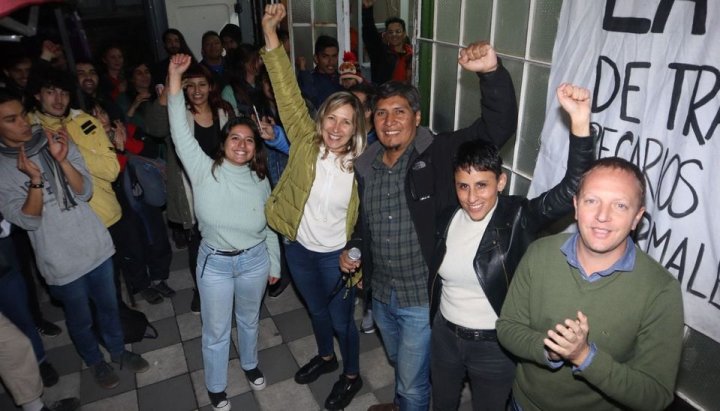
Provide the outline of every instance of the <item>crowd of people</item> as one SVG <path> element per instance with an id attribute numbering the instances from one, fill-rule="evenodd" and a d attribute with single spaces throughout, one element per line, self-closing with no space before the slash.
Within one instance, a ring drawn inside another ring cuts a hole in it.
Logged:
<path id="1" fill-rule="evenodd" d="M 205 386 L 214 410 L 231 410 L 226 393 L 232 321 L 235 317 L 240 363 L 251 389 L 262 390 L 267 384 L 258 356 L 259 317 L 263 296 L 277 297 L 292 282 L 309 311 L 316 344 L 316 354 L 295 373 L 296 384 L 308 384 L 340 367 L 333 341 L 337 337 L 343 369 L 323 405 L 332 411 L 347 407 L 363 385 L 358 334 L 379 331 L 396 379 L 394 402 L 370 406 L 370 411 L 458 410 L 464 381 L 471 385 L 473 410 L 663 409 L 672 401 L 682 342 L 683 314 L 679 283 L 635 245 L 631 236 L 644 214 L 645 179 L 636 166 L 620 158 L 595 159 L 589 90 L 565 83 L 555 91 L 568 123 L 567 173 L 556 186 L 532 199 L 504 194 L 508 183 L 499 150 L 516 132 L 518 111 L 512 79 L 491 45 L 481 40 L 459 50 L 458 65 L 479 78 L 481 116 L 466 128 L 436 134 L 422 125 L 419 91 L 411 84 L 413 59 L 403 19 L 388 18 L 383 34 L 376 29 L 372 0 L 362 0 L 362 35 L 370 61 L 370 78 L 365 78 L 354 54 L 346 53 L 340 65 L 338 40 L 322 35 L 315 42 L 313 68 L 303 58 L 290 62 L 288 33 L 280 28 L 287 14 L 283 4 L 267 5 L 261 22 L 264 41 L 260 46 L 243 43 L 239 27 L 232 25 L 202 34 L 202 59 L 195 59 L 181 31 L 169 28 L 162 36 L 168 57 L 158 62 L 126 60 L 122 45 L 109 44 L 97 53 L 97 60 L 79 59 L 69 68 L 58 43 L 45 38 L 35 55 L 17 54 L 3 60 L 4 84 L 0 96 L 0 377 L 22 410 L 75 410 L 81 402 L 73 397 L 48 406 L 41 401 L 42 389 L 58 383 L 58 374 L 46 357 L 40 335 L 58 335 L 61 329 L 41 317 L 35 284 L 39 280 L 63 307 L 70 339 L 99 386 L 110 389 L 119 385 L 118 366 L 140 374 L 151 367 L 143 357 L 126 349 L 120 313 L 124 306 L 121 288 L 153 305 L 176 294 L 168 284 L 173 243 L 188 250 L 188 265 L 195 285 L 190 310 L 201 316 Z M 574 212 L 579 232 L 541 237 L 546 227 Z M 359 331 L 353 317 L 356 298 L 362 300 L 365 314 Z"/>

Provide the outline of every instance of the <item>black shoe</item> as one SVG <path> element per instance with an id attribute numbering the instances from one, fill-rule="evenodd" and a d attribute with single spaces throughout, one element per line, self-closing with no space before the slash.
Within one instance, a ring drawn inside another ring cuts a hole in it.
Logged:
<path id="1" fill-rule="evenodd" d="M 57 372 L 51 364 L 47 361 L 44 361 L 39 364 L 39 367 L 41 378 L 45 387 L 51 387 L 55 385 L 59 381 L 59 376 Z"/>
<path id="2" fill-rule="evenodd" d="M 176 293 L 176 291 L 171 288 L 166 282 L 165 280 L 159 280 L 161 281 L 154 282 L 150 287 L 158 292 L 164 297 L 170 298 L 173 297 Z"/>
<path id="3" fill-rule="evenodd" d="M 225 391 L 215 393 L 208 391 L 208 395 L 212 405 L 214 411 L 229 411 L 231 408 L 230 402 L 227 400 L 227 396 Z"/>
<path id="4" fill-rule="evenodd" d="M 296 372 L 294 379 L 298 384 L 307 384 L 316 380 L 320 375 L 334 371 L 338 369 L 338 362 L 335 355 L 332 359 L 327 361 L 318 355 L 313 358 Z"/>
<path id="5" fill-rule="evenodd" d="M 290 279 L 288 278 L 282 277 L 279 281 L 269 287 L 268 295 L 272 298 L 276 298 L 281 295 L 290 283 Z"/>
<path id="6" fill-rule="evenodd" d="M 187 248 L 188 242 L 185 232 L 185 230 L 179 229 L 173 229 L 172 232 L 172 237 L 176 247 L 178 250 Z"/>
<path id="7" fill-rule="evenodd" d="M 195 314 L 200 314 L 201 309 L 200 298 L 199 293 L 197 289 L 194 289 L 193 296 L 190 307 L 191 312 Z"/>
<path id="8" fill-rule="evenodd" d="M 151 287 L 141 290 L 139 293 L 149 304 L 154 305 L 159 304 L 163 302 L 163 298 L 161 294 L 155 289 Z"/>
<path id="9" fill-rule="evenodd" d="M 43 319 L 37 326 L 38 333 L 44 336 L 49 337 L 54 337 L 59 335 L 62 333 L 62 329 L 53 323 Z"/>
<path id="10" fill-rule="evenodd" d="M 93 366 L 93 376 L 97 384 L 101 387 L 105 389 L 111 389 L 117 387 L 119 384 L 119 377 L 115 372 L 112 366 L 106 362 L 102 361 L 101 362 Z"/>
<path id="11" fill-rule="evenodd" d="M 342 409 L 348 406 L 356 394 L 363 387 L 363 381 L 359 374 L 354 378 L 350 379 L 345 374 L 341 374 L 338 382 L 335 383 L 331 392 L 325 402 L 325 408 L 329 410 L 337 410 Z"/>
<path id="12" fill-rule="evenodd" d="M 149 363 L 140 355 L 127 350 L 125 350 L 119 358 L 113 358 L 113 362 L 118 364 L 120 367 L 120 369 L 126 369 L 135 373 L 143 373 L 149 369 Z"/>
<path id="13" fill-rule="evenodd" d="M 80 408 L 80 399 L 73 397 L 69 397 L 56 402 L 48 406 L 44 406 L 41 411 L 74 411 Z"/>

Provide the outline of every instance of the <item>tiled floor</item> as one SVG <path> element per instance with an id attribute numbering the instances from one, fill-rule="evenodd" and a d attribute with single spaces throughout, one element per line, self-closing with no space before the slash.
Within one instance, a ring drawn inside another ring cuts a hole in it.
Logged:
<path id="1" fill-rule="evenodd" d="M 89 370 L 84 367 L 67 334 L 62 310 L 50 304 L 46 296 L 42 305 L 46 318 L 64 329 L 60 337 L 44 338 L 48 358 L 62 376 L 58 384 L 45 390 L 44 398 L 48 403 L 71 395 L 80 398 L 83 411 L 157 411 L 212 410 L 204 384 L 201 348 L 201 318 L 188 311 L 192 294 L 192 280 L 187 269 L 186 251 L 176 251 L 169 283 L 177 292 L 177 296 L 153 306 L 139 300 L 136 308 L 144 312 L 159 332 L 158 339 L 147 339 L 132 345 L 132 350 L 142 354 L 151 364 L 150 371 L 136 375 L 119 370 L 121 384 L 112 390 L 102 389 L 95 383 Z M 296 292 L 290 287 L 277 299 L 266 298 L 262 307 L 259 343 L 259 364 L 269 384 L 265 390 L 252 392 L 240 367 L 236 350 L 232 346 L 227 393 L 234 410 L 319 410 L 342 369 L 323 376 L 317 381 L 308 385 L 297 385 L 293 379 L 294 372 L 317 353 L 308 314 Z M 347 409 L 364 411 L 372 404 L 392 401 L 393 395 L 394 375 L 377 334 L 360 334 L 360 363 L 364 386 Z M 17 410 L 8 394 L 0 388 L 0 410 Z M 361 319 L 360 306 L 356 306 L 356 319 Z M 469 403 L 465 400 L 461 409 L 469 408 Z"/>

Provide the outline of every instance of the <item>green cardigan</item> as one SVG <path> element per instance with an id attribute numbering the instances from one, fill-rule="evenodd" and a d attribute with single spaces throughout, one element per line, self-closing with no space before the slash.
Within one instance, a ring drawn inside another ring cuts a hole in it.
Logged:
<path id="1" fill-rule="evenodd" d="M 269 51 L 262 49 L 261 54 L 271 80 L 280 116 L 288 138 L 291 143 L 288 164 L 265 206 L 265 213 L 269 225 L 280 234 L 292 241 L 296 239 L 297 232 L 315 177 L 315 166 L 319 152 L 319 146 L 315 139 L 317 132 L 315 122 L 309 114 L 287 55 L 282 46 Z M 356 180 L 354 180 L 346 222 L 346 235 L 349 240 L 358 216 L 359 200 Z"/>
<path id="2" fill-rule="evenodd" d="M 683 326 L 683 306 L 679 282 L 658 263 L 636 247 L 635 269 L 630 272 L 615 272 L 610 276 L 591 283 L 583 279 L 578 270 L 570 266 L 560 249 L 569 234 L 562 234 L 538 240 L 531 245 L 518 267 L 496 325 L 499 342 L 520 360 L 512 394 L 524 411 L 543 410 L 663 410 L 672 402 L 682 346 Z M 588 341 L 596 344 L 597 353 L 585 370 L 573 372 L 570 364 L 553 371 L 548 367 L 543 342 L 548 330 L 567 318 L 575 319 L 578 309 L 588 317 L 589 331 Z"/>

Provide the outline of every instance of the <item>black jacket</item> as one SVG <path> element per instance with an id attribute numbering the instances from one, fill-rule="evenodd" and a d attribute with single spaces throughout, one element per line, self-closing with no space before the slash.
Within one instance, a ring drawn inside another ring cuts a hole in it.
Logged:
<path id="1" fill-rule="evenodd" d="M 405 191 L 408 204 L 423 255 L 428 266 L 433 252 L 436 232 L 435 223 L 437 215 L 444 209 L 457 204 L 453 181 L 452 162 L 458 148 L 463 142 L 479 139 L 500 147 L 515 133 L 517 122 L 517 107 L 513 85 L 509 73 L 501 65 L 496 71 L 480 75 L 482 116 L 469 127 L 452 132 L 435 135 L 425 127 L 418 127 L 414 142 L 414 148 L 410 155 L 405 183 Z M 367 287 L 373 271 L 371 249 L 372 236 L 363 210 L 365 180 L 372 171 L 372 163 L 383 149 L 379 141 L 367 148 L 354 164 L 355 173 L 358 183 L 358 189 L 361 201 L 359 217 L 353 235 L 346 248 L 357 247 L 361 249 L 364 281 Z"/>
<path id="2" fill-rule="evenodd" d="M 566 175 L 559 184 L 532 200 L 523 197 L 499 195 L 496 209 L 481 240 L 473 262 L 477 278 L 495 313 L 499 315 L 515 270 L 530 243 L 536 239 L 538 232 L 550 223 L 565 216 L 573 210 L 572 198 L 575 192 L 582 174 L 594 160 L 594 146 L 592 137 L 580 138 L 571 136 Z M 446 242 L 449 225 L 459 208 L 458 206 L 445 210 L 438 218 L 438 228 L 436 245 L 431 266 L 428 286 L 429 290 L 431 323 L 440 303 L 442 282 L 438 272 L 446 251 Z"/>

